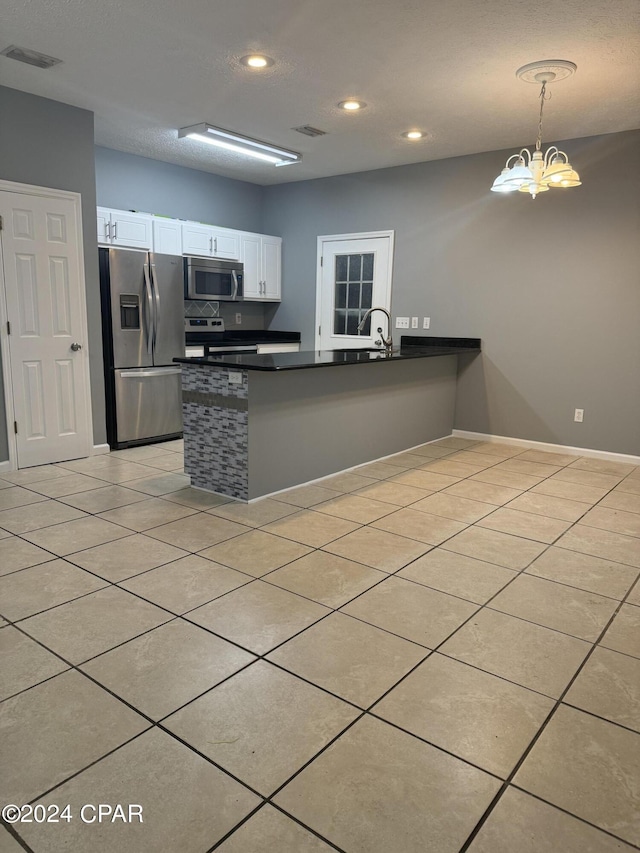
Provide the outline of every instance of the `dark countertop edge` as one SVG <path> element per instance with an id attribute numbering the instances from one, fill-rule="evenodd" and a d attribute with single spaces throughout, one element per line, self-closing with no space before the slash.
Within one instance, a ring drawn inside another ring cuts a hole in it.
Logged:
<path id="1" fill-rule="evenodd" d="M 191 346 L 205 345 L 212 346 L 220 345 L 222 347 L 235 343 L 248 344 L 257 343 L 299 343 L 301 339 L 301 332 L 296 332 L 261 330 L 230 330 L 220 333 L 211 333 L 209 341 L 207 334 L 186 331 L 186 336 L 193 339 L 186 345 Z"/>
<path id="2" fill-rule="evenodd" d="M 411 359 L 477 353 L 481 351 L 481 339 L 461 339 L 464 343 L 454 346 L 443 346 L 438 343 L 431 343 L 431 341 L 450 340 L 456 341 L 460 339 L 431 338 L 429 343 L 425 344 L 424 339 L 416 338 L 421 341 L 420 345 L 405 345 L 404 350 L 394 352 L 390 358 L 373 358 L 365 357 L 356 360 L 314 361 L 303 362 L 305 355 L 315 360 L 317 351 L 304 351 L 296 353 L 265 355 L 260 356 L 252 354 L 229 356 L 222 355 L 203 358 L 174 358 L 174 362 L 184 364 L 241 369 L 268 372 L 334 367 L 358 364 L 358 365 L 396 362 Z M 283 363 L 279 365 L 272 363 L 255 363 L 256 359 L 273 359 L 279 355 L 297 356 L 301 363 Z"/>
<path id="3" fill-rule="evenodd" d="M 403 335 L 401 338 L 401 347 L 417 346 L 422 348 L 427 347 L 450 347 L 474 349 L 481 350 L 481 338 L 475 338 L 441 337 L 435 336 L 409 336 Z"/>

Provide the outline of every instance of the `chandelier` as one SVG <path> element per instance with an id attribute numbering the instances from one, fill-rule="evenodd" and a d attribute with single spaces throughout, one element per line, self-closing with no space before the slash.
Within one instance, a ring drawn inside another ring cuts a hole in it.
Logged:
<path id="1" fill-rule="evenodd" d="M 516 72 L 516 76 L 525 81 L 541 84 L 540 99 L 540 108 L 536 146 L 532 155 L 526 148 L 508 158 L 504 168 L 491 187 L 491 191 L 505 193 L 516 191 L 528 192 L 534 199 L 538 193 L 547 191 L 551 188 L 580 186 L 581 182 L 578 173 L 572 168 L 566 153 L 553 146 L 549 147 L 544 155 L 541 149 L 542 141 L 542 126 L 544 102 L 548 97 L 546 91 L 547 84 L 559 81 L 573 74 L 577 67 L 574 63 L 563 60 L 546 60 L 525 65 Z"/>

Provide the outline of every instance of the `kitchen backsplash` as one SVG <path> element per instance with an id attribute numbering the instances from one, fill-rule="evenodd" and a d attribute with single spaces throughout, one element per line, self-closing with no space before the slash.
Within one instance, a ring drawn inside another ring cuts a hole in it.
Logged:
<path id="1" fill-rule="evenodd" d="M 185 300 L 185 317 L 216 317 L 220 316 L 219 311 L 220 302 L 193 300 Z"/>
<path id="2" fill-rule="evenodd" d="M 267 312 L 273 309 L 272 305 L 248 302 L 221 302 L 198 300 L 186 300 L 184 304 L 185 308 L 185 317 L 220 317 L 224 319 L 226 329 L 239 329 L 262 330 L 268 328 L 268 321 Z M 241 323 L 236 322 L 237 314 L 241 314 Z"/>

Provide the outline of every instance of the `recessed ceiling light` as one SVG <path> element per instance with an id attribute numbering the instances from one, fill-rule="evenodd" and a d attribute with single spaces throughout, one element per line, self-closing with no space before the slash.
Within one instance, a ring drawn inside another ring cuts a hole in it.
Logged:
<path id="1" fill-rule="evenodd" d="M 412 131 L 403 132 L 401 137 L 411 140 L 418 140 L 424 138 L 425 134 L 421 131 L 417 130 L 410 130 Z"/>
<path id="2" fill-rule="evenodd" d="M 266 55 L 257 54 L 245 55 L 240 60 L 241 64 L 253 69 L 261 69 L 272 66 L 274 64 L 274 60 Z"/>
<path id="3" fill-rule="evenodd" d="M 339 103 L 338 107 L 344 110 L 351 111 L 356 111 L 362 109 L 366 107 L 366 103 L 355 99 L 350 98 Z"/>

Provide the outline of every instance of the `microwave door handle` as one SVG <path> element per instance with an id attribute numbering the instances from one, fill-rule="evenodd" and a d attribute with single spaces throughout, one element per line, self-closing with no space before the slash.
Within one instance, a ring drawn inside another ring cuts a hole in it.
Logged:
<path id="1" fill-rule="evenodd" d="M 156 264 L 151 263 L 151 274 L 153 286 L 155 306 L 154 329 L 153 345 L 155 350 L 157 342 L 160 319 L 160 295 L 157 280 Z"/>
<path id="2" fill-rule="evenodd" d="M 234 289 L 233 291 L 232 300 L 236 300 L 238 292 L 238 286 L 239 288 L 237 274 L 235 270 L 232 270 L 232 276 L 234 284 Z"/>
<path id="3" fill-rule="evenodd" d="M 153 297 L 151 287 L 149 267 L 149 263 L 144 263 L 143 267 L 144 273 L 145 290 L 147 303 L 146 321 L 145 325 L 147 338 L 147 353 L 152 356 L 154 337 L 152 330 L 154 326 L 154 313 Z"/>

